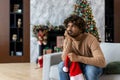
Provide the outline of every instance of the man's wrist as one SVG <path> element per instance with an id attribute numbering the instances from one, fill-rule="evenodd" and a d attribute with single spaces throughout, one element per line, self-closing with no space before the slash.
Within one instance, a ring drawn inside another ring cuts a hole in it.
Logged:
<path id="1" fill-rule="evenodd" d="M 78 62 L 82 62 L 82 57 L 80 56 L 78 56 L 77 59 Z"/>

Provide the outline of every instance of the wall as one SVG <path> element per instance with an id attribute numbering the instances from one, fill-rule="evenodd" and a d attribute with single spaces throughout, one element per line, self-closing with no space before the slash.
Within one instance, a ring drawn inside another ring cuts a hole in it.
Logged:
<path id="1" fill-rule="evenodd" d="M 31 42 L 30 41 L 31 46 L 30 51 L 31 49 L 31 62 L 35 62 L 39 52 L 38 50 L 38 46 L 37 39 L 33 37 L 32 30 L 33 25 L 40 24 L 46 24 L 47 21 L 51 21 L 49 22 L 55 26 L 56 25 L 61 25 L 66 17 L 67 17 L 71 14 L 74 9 L 73 5 L 74 5 L 76 0 L 31 0 L 30 5 L 30 20 L 31 26 L 30 24 L 31 28 L 31 33 L 30 37 L 31 36 L 30 40 Z M 104 0 L 88 0 L 88 1 L 90 4 L 92 8 L 94 17 L 95 17 L 95 22 L 96 20 L 97 25 L 100 35 L 102 41 L 104 41 L 104 23 L 105 25 L 104 21 L 105 23 L 104 18 Z"/>

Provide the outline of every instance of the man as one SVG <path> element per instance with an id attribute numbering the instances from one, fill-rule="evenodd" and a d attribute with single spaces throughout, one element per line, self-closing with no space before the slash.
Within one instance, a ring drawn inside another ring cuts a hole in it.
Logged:
<path id="1" fill-rule="evenodd" d="M 99 77 L 102 73 L 102 68 L 105 67 L 106 64 L 104 56 L 100 48 L 98 39 L 92 35 L 88 33 L 85 32 L 85 28 L 86 24 L 84 20 L 80 17 L 76 15 L 71 15 L 71 16 L 66 19 L 65 19 L 64 23 L 66 27 L 65 36 L 65 38 L 63 46 L 63 51 L 62 58 L 63 62 L 60 63 L 58 67 L 59 69 L 60 80 L 70 80 L 69 73 L 67 73 L 63 71 L 64 61 L 66 57 L 67 56 L 68 56 L 71 62 L 78 62 L 80 63 L 80 67 L 82 68 L 83 73 L 85 76 L 86 80 L 99 80 Z M 72 44 L 71 48 L 67 48 L 70 43 Z M 68 53 L 66 52 L 69 52 L 69 50 L 72 52 Z"/>

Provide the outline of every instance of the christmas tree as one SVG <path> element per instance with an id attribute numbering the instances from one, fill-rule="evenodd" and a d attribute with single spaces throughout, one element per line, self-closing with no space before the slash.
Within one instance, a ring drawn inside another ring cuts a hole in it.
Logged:
<path id="1" fill-rule="evenodd" d="M 94 19 L 93 18 L 95 17 L 93 17 L 91 8 L 88 2 L 86 1 L 88 0 L 77 0 L 75 5 L 74 6 L 74 10 L 73 14 L 79 15 L 81 17 L 85 20 L 87 24 L 86 28 L 86 32 L 89 33 L 90 33 L 95 36 L 98 40 L 99 42 L 100 40 L 98 32 L 96 25 L 96 23 Z"/>

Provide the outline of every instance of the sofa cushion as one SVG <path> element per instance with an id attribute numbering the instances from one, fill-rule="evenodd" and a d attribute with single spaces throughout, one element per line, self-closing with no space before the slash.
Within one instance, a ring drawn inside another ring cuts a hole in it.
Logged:
<path id="1" fill-rule="evenodd" d="M 101 43 L 100 45 L 103 53 L 105 57 L 106 61 L 107 64 L 111 63 L 109 62 L 120 61 L 120 43 Z"/>
<path id="2" fill-rule="evenodd" d="M 107 74 L 120 74 L 120 61 L 115 61 L 117 62 L 112 62 L 107 65 L 104 71 L 106 75 Z"/>
<path id="3" fill-rule="evenodd" d="M 50 76 L 49 74 L 50 80 L 59 80 L 59 76 L 58 69 L 58 65 L 54 65 L 50 67 Z"/>
<path id="4" fill-rule="evenodd" d="M 99 80 L 120 80 L 120 74 L 111 74 L 109 75 L 105 74 L 101 76 Z"/>

